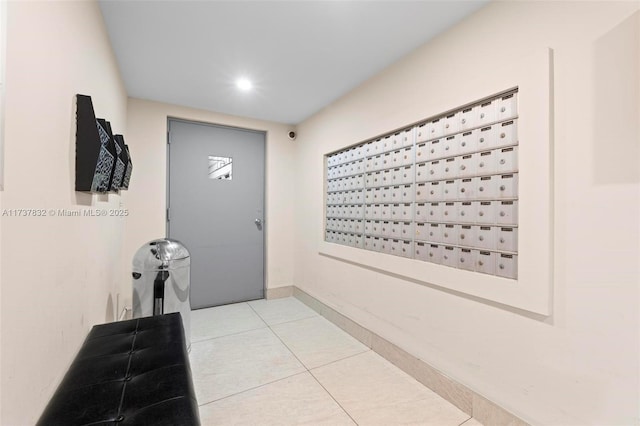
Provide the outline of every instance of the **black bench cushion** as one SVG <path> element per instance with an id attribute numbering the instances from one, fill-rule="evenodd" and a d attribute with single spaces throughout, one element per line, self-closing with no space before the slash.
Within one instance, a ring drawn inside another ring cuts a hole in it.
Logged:
<path id="1" fill-rule="evenodd" d="M 192 382 L 181 317 L 178 312 L 164 315 L 106 324 L 93 327 L 75 359 L 39 420 L 39 425 L 199 425 L 198 408 Z"/>

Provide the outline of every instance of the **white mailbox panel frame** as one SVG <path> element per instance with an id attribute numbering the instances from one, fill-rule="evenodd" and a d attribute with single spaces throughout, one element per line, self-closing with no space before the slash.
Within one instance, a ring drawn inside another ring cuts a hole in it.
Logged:
<path id="1" fill-rule="evenodd" d="M 542 315 L 550 315 L 553 271 L 553 195 L 552 74 L 552 49 L 541 49 L 521 61 L 511 70 L 491 77 L 491 81 L 483 81 L 482 88 L 466 90 L 463 99 L 448 99 L 449 104 L 432 112 L 434 116 L 444 111 L 455 109 L 471 100 L 486 98 L 490 93 L 499 94 L 510 88 L 518 88 L 518 112 L 519 156 L 518 243 L 518 278 L 515 280 L 453 268 L 442 265 L 325 242 L 325 217 L 323 213 L 318 240 L 318 252 L 323 255 L 361 265 L 373 269 L 403 277 L 431 286 L 440 287 Z M 320 167 L 326 171 L 324 155 Z M 336 146 L 328 154 L 342 147 Z"/>

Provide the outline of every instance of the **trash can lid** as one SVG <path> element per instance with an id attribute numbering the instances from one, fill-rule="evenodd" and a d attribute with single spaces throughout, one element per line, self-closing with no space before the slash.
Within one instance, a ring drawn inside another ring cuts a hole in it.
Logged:
<path id="1" fill-rule="evenodd" d="M 175 261 L 179 261 L 187 259 L 187 265 L 190 255 L 185 246 L 179 241 L 172 239 L 165 238 L 150 241 L 141 246 L 134 256 L 133 261 L 134 269 L 147 270 L 154 270 L 158 267 L 166 267 Z M 183 262 L 178 263 L 183 264 Z"/>
<path id="2" fill-rule="evenodd" d="M 151 254 L 153 254 L 156 259 L 163 261 L 167 261 L 183 259 L 190 257 L 189 252 L 183 244 L 177 240 L 165 238 L 166 239 L 159 239 L 148 242 L 147 245 Z"/>

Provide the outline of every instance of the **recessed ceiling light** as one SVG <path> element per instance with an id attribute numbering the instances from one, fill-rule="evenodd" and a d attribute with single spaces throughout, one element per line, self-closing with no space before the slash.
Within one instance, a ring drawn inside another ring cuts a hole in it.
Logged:
<path id="1" fill-rule="evenodd" d="M 248 91 L 252 89 L 253 85 L 251 81 L 246 78 L 240 78 L 236 81 L 236 85 L 240 90 L 244 91 Z"/>

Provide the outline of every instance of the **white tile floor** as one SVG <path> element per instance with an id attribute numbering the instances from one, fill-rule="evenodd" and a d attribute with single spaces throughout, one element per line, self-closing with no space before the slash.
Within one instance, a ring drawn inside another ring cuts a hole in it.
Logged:
<path id="1" fill-rule="evenodd" d="M 263 300 L 192 311 L 192 347 L 190 356 L 194 384 L 200 408 L 202 425 L 385 425 L 406 424 L 448 426 L 479 426 L 478 422 L 428 389 L 293 297 L 268 301 Z"/>

